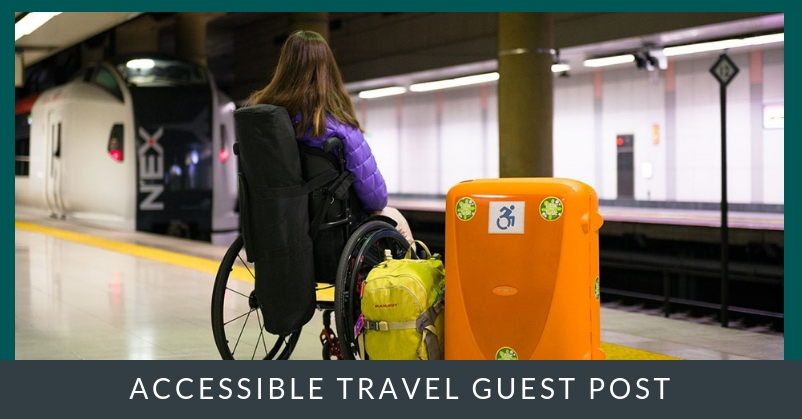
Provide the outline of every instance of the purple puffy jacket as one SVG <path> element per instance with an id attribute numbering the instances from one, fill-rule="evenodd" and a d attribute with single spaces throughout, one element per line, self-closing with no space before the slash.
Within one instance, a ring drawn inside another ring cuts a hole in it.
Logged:
<path id="1" fill-rule="evenodd" d="M 388 198 L 386 183 L 378 167 L 372 152 L 361 131 L 356 128 L 342 123 L 327 113 L 326 120 L 326 130 L 322 137 L 312 137 L 311 131 L 297 140 L 303 143 L 315 147 L 322 148 L 325 140 L 332 137 L 338 137 L 343 142 L 347 170 L 353 173 L 355 177 L 353 186 L 363 205 L 364 211 L 378 211 L 387 206 Z M 292 120 L 294 126 L 299 123 L 301 116 L 299 112 Z"/>

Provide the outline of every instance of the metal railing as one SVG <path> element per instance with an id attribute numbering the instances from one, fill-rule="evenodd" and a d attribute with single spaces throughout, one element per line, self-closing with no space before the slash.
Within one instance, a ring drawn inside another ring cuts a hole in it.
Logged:
<path id="1" fill-rule="evenodd" d="M 702 278 L 721 278 L 721 264 L 719 260 L 709 260 L 675 256 L 659 255 L 610 250 L 600 250 L 600 267 L 662 273 L 663 293 L 659 295 L 633 291 L 602 288 L 602 292 L 628 297 L 658 301 L 662 301 L 664 316 L 669 318 L 672 303 L 718 310 L 782 319 L 785 315 L 781 312 L 762 310 L 745 307 L 729 306 L 725 307 L 721 304 L 675 297 L 671 297 L 671 283 L 672 275 L 685 275 Z M 738 262 L 729 262 L 728 280 L 743 281 L 761 284 L 782 286 L 784 279 L 784 267 L 773 265 Z M 722 313 L 722 326 L 726 326 L 727 313 Z"/>

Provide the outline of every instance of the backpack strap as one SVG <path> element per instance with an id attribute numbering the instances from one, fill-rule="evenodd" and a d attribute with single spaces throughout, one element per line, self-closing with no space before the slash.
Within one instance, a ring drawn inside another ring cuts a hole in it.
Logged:
<path id="1" fill-rule="evenodd" d="M 441 359 L 441 353 L 438 338 L 439 332 L 434 324 L 435 320 L 444 307 L 444 300 L 439 300 L 417 318 L 416 325 L 416 330 L 422 334 L 422 343 L 426 343 L 428 360 L 437 360 Z M 417 351 L 419 359 L 422 359 L 420 346 Z"/>
<path id="2" fill-rule="evenodd" d="M 366 330 L 381 331 L 386 331 L 404 329 L 415 329 L 422 334 L 421 344 L 416 351 L 419 359 L 423 360 L 420 346 L 426 344 L 427 360 L 437 360 L 442 359 L 438 337 L 439 332 L 434 324 L 435 320 L 444 307 L 444 300 L 438 300 L 414 321 L 398 322 L 376 321 L 365 320 L 364 328 L 362 329 L 357 337 L 360 348 L 360 355 L 364 360 L 364 335 Z"/>
<path id="3" fill-rule="evenodd" d="M 386 331 L 404 329 L 417 329 L 417 321 L 396 322 L 380 321 L 375 321 L 365 320 L 365 330 L 382 331 Z"/>
<path id="4" fill-rule="evenodd" d="M 335 168 L 322 173 L 304 184 L 295 185 L 284 187 L 253 187 L 252 199 L 269 198 L 284 198 L 298 196 L 307 194 L 313 190 L 321 187 L 338 178 L 339 174 Z"/>
<path id="5" fill-rule="evenodd" d="M 354 176 L 349 172 L 339 173 L 336 169 L 332 168 L 318 175 L 304 184 L 287 187 L 260 187 L 254 188 L 254 198 L 263 198 L 270 199 L 290 197 L 307 194 L 328 184 L 326 191 L 334 198 L 342 199 L 343 191 L 347 191 L 353 181 Z M 326 200 L 326 204 L 321 207 L 310 222 L 309 229 L 309 236 L 314 239 L 331 202 Z"/>
<path id="6" fill-rule="evenodd" d="M 331 182 L 326 189 L 326 193 L 332 198 L 326 200 L 324 204 L 319 208 L 310 222 L 309 233 L 310 237 L 314 240 L 322 222 L 328 210 L 334 199 L 339 199 L 341 200 L 346 198 L 350 187 L 354 180 L 354 175 L 348 171 L 344 171 L 338 174 L 337 169 L 330 169 L 306 183 L 311 186 L 308 191 L 317 189 Z"/>

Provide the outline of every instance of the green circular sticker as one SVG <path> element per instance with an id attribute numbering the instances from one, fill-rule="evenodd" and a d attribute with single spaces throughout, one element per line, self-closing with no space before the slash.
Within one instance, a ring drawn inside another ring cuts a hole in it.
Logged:
<path id="1" fill-rule="evenodd" d="M 467 221 L 473 218 L 475 214 L 476 210 L 476 204 L 474 200 L 469 197 L 463 197 L 457 202 L 456 209 L 456 213 L 458 218 L 463 221 Z"/>
<path id="2" fill-rule="evenodd" d="M 595 297 L 597 300 L 600 299 L 600 281 L 598 277 L 597 277 L 595 281 L 594 291 Z"/>
<path id="3" fill-rule="evenodd" d="M 559 219 L 563 212 L 563 206 L 562 202 L 557 198 L 552 196 L 544 199 L 540 204 L 539 211 L 542 218 L 548 221 L 553 221 Z"/>
<path id="4" fill-rule="evenodd" d="M 512 348 L 506 347 L 501 347 L 496 353 L 495 360 L 518 360 L 518 356 L 516 352 Z"/>

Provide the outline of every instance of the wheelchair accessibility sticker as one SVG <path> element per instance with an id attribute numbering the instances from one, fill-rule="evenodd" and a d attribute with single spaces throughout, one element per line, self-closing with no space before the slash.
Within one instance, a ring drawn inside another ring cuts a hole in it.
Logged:
<path id="1" fill-rule="evenodd" d="M 557 198 L 552 196 L 544 199 L 541 202 L 539 209 L 542 218 L 548 221 L 552 221 L 556 220 L 560 218 L 563 212 L 563 206 L 562 202 Z"/>
<path id="2" fill-rule="evenodd" d="M 489 219 L 488 234 L 524 234 L 525 208 L 525 201 L 498 201 L 496 202 L 489 202 Z"/>
<path id="3" fill-rule="evenodd" d="M 467 221 L 473 218 L 475 214 L 476 210 L 476 203 L 472 198 L 468 197 L 463 197 L 457 202 L 456 209 L 457 218 L 463 221 Z"/>
<path id="4" fill-rule="evenodd" d="M 518 360 L 518 356 L 516 352 L 512 348 L 506 347 L 502 347 L 497 351 L 495 356 L 495 360 Z"/>

